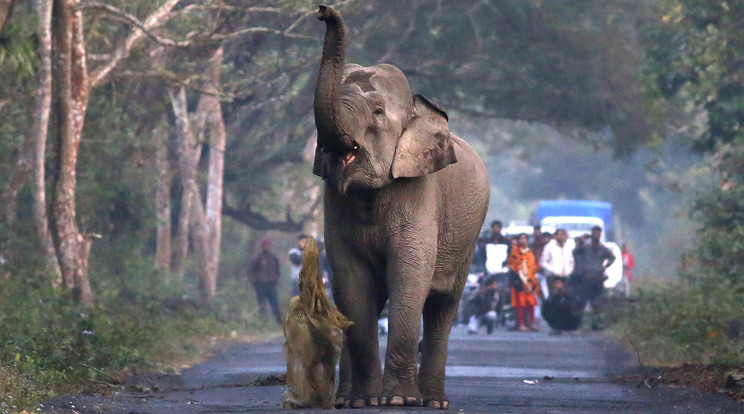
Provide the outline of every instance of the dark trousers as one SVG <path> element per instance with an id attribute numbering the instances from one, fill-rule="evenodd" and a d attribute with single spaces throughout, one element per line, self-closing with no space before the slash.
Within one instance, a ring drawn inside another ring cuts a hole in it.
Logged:
<path id="1" fill-rule="evenodd" d="M 604 288 L 604 275 L 597 273 L 595 274 L 583 275 L 579 280 L 578 288 L 577 292 L 581 299 L 587 302 L 591 305 L 592 313 L 592 320 L 591 325 L 593 329 L 600 329 L 604 324 L 603 319 L 603 315 L 605 308 L 605 299 L 603 294 Z"/>
<path id="2" fill-rule="evenodd" d="M 260 313 L 265 315 L 267 304 L 271 307 L 271 309 L 277 323 L 281 323 L 282 317 L 278 302 L 277 291 L 277 282 L 255 282 L 253 284 L 257 297 Z"/>

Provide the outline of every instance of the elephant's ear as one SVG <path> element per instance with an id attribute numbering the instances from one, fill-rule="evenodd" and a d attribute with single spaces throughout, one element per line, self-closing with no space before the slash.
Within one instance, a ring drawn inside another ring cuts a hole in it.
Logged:
<path id="1" fill-rule="evenodd" d="M 422 176 L 440 170 L 448 165 L 457 162 L 448 126 L 447 114 L 440 108 L 422 96 L 416 95 L 414 99 L 414 115 L 407 128 L 398 140 L 392 165 L 392 174 L 393 178 Z"/>

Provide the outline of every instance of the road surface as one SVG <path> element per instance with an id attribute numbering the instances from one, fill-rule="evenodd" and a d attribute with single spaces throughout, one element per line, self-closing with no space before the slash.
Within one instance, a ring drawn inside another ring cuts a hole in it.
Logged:
<path id="1" fill-rule="evenodd" d="M 543 325 L 540 332 L 523 333 L 498 329 L 488 336 L 483 329 L 478 335 L 468 335 L 463 325 L 454 327 L 451 336 L 447 371 L 446 388 L 451 404 L 449 412 L 464 413 L 716 413 L 744 412 L 740 404 L 726 396 L 706 394 L 686 387 L 666 385 L 662 382 L 652 388 L 645 385 L 638 386 L 645 373 L 632 353 L 603 333 L 584 331 L 556 336 L 548 336 L 548 327 Z M 269 376 L 285 373 L 282 337 L 257 345 L 237 343 L 219 345 L 207 361 L 182 371 L 181 375 L 131 378 L 136 387 L 105 396 L 91 394 L 62 396 L 44 405 L 43 411 L 50 413 L 156 413 L 160 414 L 282 412 L 280 401 L 285 387 L 281 385 L 254 385 Z M 409 408 L 376 407 L 353 411 L 357 413 L 406 413 L 439 411 L 425 408 Z M 382 336 L 381 350 L 386 342 Z"/>

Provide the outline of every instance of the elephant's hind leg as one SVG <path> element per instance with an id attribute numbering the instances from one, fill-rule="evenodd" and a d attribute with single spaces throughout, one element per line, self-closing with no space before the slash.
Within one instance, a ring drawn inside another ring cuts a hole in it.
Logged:
<path id="1" fill-rule="evenodd" d="M 423 397 L 423 404 L 429 408 L 449 409 L 449 401 L 444 390 L 445 369 L 449 335 L 457 310 L 458 300 L 451 294 L 439 294 L 433 293 L 426 301 L 423 312 L 424 327 L 421 362 L 418 379 L 420 391 Z"/>

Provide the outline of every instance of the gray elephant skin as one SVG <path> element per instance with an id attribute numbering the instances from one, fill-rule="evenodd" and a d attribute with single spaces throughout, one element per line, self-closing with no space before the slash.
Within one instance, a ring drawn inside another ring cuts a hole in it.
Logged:
<path id="1" fill-rule="evenodd" d="M 320 6 L 318 18 L 327 24 L 314 104 L 318 136 L 313 172 L 325 181 L 324 210 L 327 254 L 334 272 L 333 293 L 339 310 L 355 323 L 348 329 L 341 359 L 336 407 L 362 407 L 380 405 L 423 405 L 444 409 L 450 406 L 444 387 L 448 338 L 489 201 L 490 185 L 485 167 L 479 156 L 466 142 L 449 131 L 447 113 L 423 97 L 412 94 L 407 79 L 399 68 L 388 64 L 366 67 L 345 63 L 344 27 L 340 14 L 330 7 Z M 389 332 L 383 372 L 379 355 L 377 320 L 387 300 L 389 304 Z M 424 337 L 419 346 L 421 317 Z M 420 350 L 420 368 L 416 359 Z"/>

